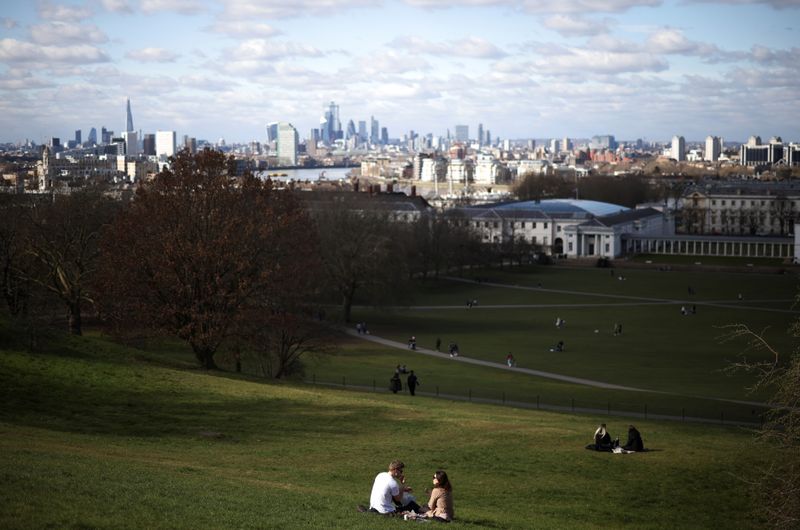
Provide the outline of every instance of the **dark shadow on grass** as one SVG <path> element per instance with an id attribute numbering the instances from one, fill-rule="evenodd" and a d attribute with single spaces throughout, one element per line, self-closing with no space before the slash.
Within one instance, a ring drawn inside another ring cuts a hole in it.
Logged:
<path id="1" fill-rule="evenodd" d="M 187 386 L 175 386 L 169 373 L 134 365 L 125 366 L 96 359 L 94 363 L 75 365 L 68 363 L 52 367 L 46 362 L 31 363 L 31 370 L 6 371 L 8 380 L 0 394 L 5 406 L 0 411 L 0 419 L 10 424 L 73 433 L 114 435 L 128 437 L 180 437 L 203 438 L 212 442 L 229 443 L 253 436 L 262 439 L 323 433 L 344 436 L 362 430 L 365 416 L 376 422 L 390 424 L 393 418 L 382 406 L 368 406 L 343 408 L 321 401 L 315 403 L 265 396 L 240 397 L 203 392 L 197 381 L 187 381 Z M 234 378 L 232 374 L 207 373 L 207 377 Z M 174 371 L 179 379 L 181 371 Z"/>

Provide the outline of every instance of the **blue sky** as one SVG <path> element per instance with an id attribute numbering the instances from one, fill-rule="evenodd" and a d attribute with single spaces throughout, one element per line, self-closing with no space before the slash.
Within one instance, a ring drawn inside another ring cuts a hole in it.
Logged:
<path id="1" fill-rule="evenodd" d="M 692 140 L 715 134 L 739 142 L 754 134 L 800 142 L 800 0 L 470 0 L 458 3 L 435 0 L 239 0 L 224 2 L 201 0 L 88 0 L 77 2 L 5 0 L 0 15 L 0 142 L 72 137 L 75 130 L 105 127 L 118 132 L 125 128 L 125 97 L 131 97 L 135 128 L 147 132 L 170 130 L 213 141 L 241 142 L 264 139 L 266 122 L 290 121 L 305 138 L 331 100 L 338 102 L 343 126 L 374 116 L 395 138 L 410 130 L 443 136 L 457 124 L 468 124 L 473 136 L 479 122 L 499 138 L 587 137 L 612 133 L 619 139 L 667 140 L 676 133 Z"/>

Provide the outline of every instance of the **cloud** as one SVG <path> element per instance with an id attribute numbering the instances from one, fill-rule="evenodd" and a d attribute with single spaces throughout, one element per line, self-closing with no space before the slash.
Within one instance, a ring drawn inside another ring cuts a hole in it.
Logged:
<path id="1" fill-rule="evenodd" d="M 800 48 L 794 47 L 787 50 L 774 50 L 760 45 L 754 45 L 751 49 L 750 53 L 745 57 L 754 62 L 766 65 L 777 65 L 789 68 L 796 68 L 797 59 L 800 55 Z"/>
<path id="2" fill-rule="evenodd" d="M 68 22 L 74 22 L 90 18 L 93 14 L 89 6 L 62 5 L 57 5 L 47 1 L 42 1 L 37 4 L 37 11 L 41 19 L 50 20 L 54 20 Z"/>
<path id="3" fill-rule="evenodd" d="M 442 56 L 450 56 L 485 59 L 494 59 L 506 56 L 507 54 L 488 41 L 477 37 L 471 37 L 454 41 L 440 42 L 434 42 L 415 37 L 403 37 L 395 39 L 388 45 L 405 49 L 415 53 L 421 53 Z"/>
<path id="4" fill-rule="evenodd" d="M 8 29 L 12 29 L 18 26 L 18 23 L 13 19 L 3 17 L 5 18 L 0 18 L 0 24 L 3 28 Z"/>
<path id="5" fill-rule="evenodd" d="M 339 14 L 348 9 L 367 7 L 379 7 L 383 5 L 383 0 L 294 0 L 290 2 L 283 0 L 230 0 L 224 3 L 224 11 L 221 16 L 223 20 L 232 20 L 251 21 L 255 19 L 267 19 L 286 18 L 302 16 L 315 16 L 329 14 Z"/>
<path id="6" fill-rule="evenodd" d="M 108 36 L 99 28 L 92 24 L 81 25 L 77 24 L 61 22 L 49 22 L 47 23 L 33 25 L 30 29 L 32 41 L 37 44 L 48 45 L 62 45 L 72 43 L 92 43 L 96 44 L 108 42 Z"/>
<path id="7" fill-rule="evenodd" d="M 221 92 L 232 89 L 238 85 L 238 83 L 227 79 L 223 79 L 219 76 L 199 75 L 183 76 L 178 80 L 181 86 L 183 87 L 212 92 Z"/>
<path id="8" fill-rule="evenodd" d="M 267 24 L 261 23 L 255 23 L 248 21 L 219 20 L 206 29 L 211 32 L 223 34 L 235 37 L 264 38 L 270 38 L 281 34 L 282 32 Z"/>
<path id="9" fill-rule="evenodd" d="M 142 0 L 140 5 L 143 12 L 148 14 L 165 11 L 178 13 L 186 15 L 194 15 L 202 13 L 206 11 L 206 5 L 200 0 Z"/>
<path id="10" fill-rule="evenodd" d="M 588 20 L 578 16 L 569 16 L 562 14 L 558 14 L 547 17 L 543 22 L 544 26 L 555 31 L 565 36 L 590 36 L 604 34 L 609 32 L 608 21 L 602 21 Z"/>
<path id="11" fill-rule="evenodd" d="M 800 7 L 800 0 L 687 0 L 691 3 L 707 3 L 731 5 L 767 5 L 777 9 L 788 9 Z"/>
<path id="12" fill-rule="evenodd" d="M 264 60 L 289 57 L 289 56 L 316 57 L 324 56 L 323 52 L 312 46 L 305 44 L 293 42 L 282 42 L 270 41 L 263 39 L 250 39 L 243 42 L 230 53 L 230 56 L 238 58 L 239 57 L 249 60 Z"/>
<path id="13" fill-rule="evenodd" d="M 151 63 L 153 62 L 162 63 L 173 62 L 180 56 L 171 51 L 161 48 L 148 47 L 143 49 L 130 51 L 125 54 L 125 57 L 141 62 Z"/>
<path id="14" fill-rule="evenodd" d="M 91 63 L 106 62 L 110 60 L 106 54 L 94 46 L 85 45 L 63 46 L 42 46 L 13 39 L 0 39 L 0 61 L 41 63 L 45 62 L 82 64 Z"/>
<path id="15" fill-rule="evenodd" d="M 576 78 L 584 77 L 588 74 L 619 74 L 637 72 L 656 72 L 666 70 L 669 66 L 664 60 L 648 53 L 628 52 L 614 52 L 574 48 L 569 53 L 556 55 L 547 55 L 535 62 L 538 72 L 544 75 L 570 76 Z"/>
<path id="16" fill-rule="evenodd" d="M 346 75 L 353 76 L 366 76 L 381 77 L 404 74 L 414 72 L 422 72 L 431 68 L 429 64 L 423 59 L 419 57 L 391 50 L 384 53 L 378 53 L 362 56 L 356 62 L 354 70 Z"/>
<path id="17" fill-rule="evenodd" d="M 107 11 L 117 13 L 130 13 L 134 12 L 127 0 L 101 0 L 101 4 Z"/>
<path id="18" fill-rule="evenodd" d="M 4 74 L 0 75 L 0 90 L 25 90 L 47 88 L 55 86 L 53 82 L 49 79 L 35 77 L 31 71 L 17 68 L 11 68 Z"/>
<path id="19" fill-rule="evenodd" d="M 653 53 L 667 54 L 694 55 L 706 57 L 721 53 L 719 49 L 713 45 L 687 39 L 680 30 L 668 27 L 657 30 L 648 37 L 646 44 L 646 49 Z"/>
<path id="20" fill-rule="evenodd" d="M 620 13 L 636 7 L 653 7 L 661 5 L 662 0 L 575 0 L 568 2 L 557 0 L 468 0 L 457 4 L 459 8 L 466 6 L 478 7 L 493 6 L 505 6 L 516 9 L 521 9 L 534 13 Z M 452 8 L 457 6 L 450 0 L 404 0 L 407 4 L 418 7 L 431 8 Z"/>

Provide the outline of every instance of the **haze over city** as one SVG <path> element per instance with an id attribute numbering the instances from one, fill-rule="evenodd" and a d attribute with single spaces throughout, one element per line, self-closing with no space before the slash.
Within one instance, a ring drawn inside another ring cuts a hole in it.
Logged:
<path id="1" fill-rule="evenodd" d="M 796 0 L 663 1 L 653 0 L 588 0 L 577 2 L 506 0 L 471 0 L 460 5 L 434 0 L 253 1 L 214 2 L 199 0 L 90 0 L 83 2 L 12 2 L 5 3 L 0 20 L 0 142 L 44 141 L 51 136 L 71 137 L 74 130 L 105 126 L 118 132 L 125 128 L 125 98 L 131 97 L 137 130 L 169 129 L 200 138 L 238 142 L 264 139 L 266 122 L 289 121 L 305 136 L 318 124 L 326 104 L 333 99 L 340 105 L 342 120 L 365 120 L 374 115 L 395 137 L 409 130 L 443 136 L 457 124 L 483 125 L 499 138 L 587 137 L 608 133 L 623 139 L 669 140 L 676 133 L 694 141 L 712 134 L 742 142 L 750 135 L 781 136 L 787 141 L 800 140 L 800 75 L 796 64 L 800 26 L 800 3 Z"/>

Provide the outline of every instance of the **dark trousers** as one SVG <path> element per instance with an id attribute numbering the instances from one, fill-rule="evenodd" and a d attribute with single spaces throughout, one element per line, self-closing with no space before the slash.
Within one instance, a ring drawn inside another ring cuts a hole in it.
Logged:
<path id="1" fill-rule="evenodd" d="M 411 395 L 413 396 L 415 395 L 415 391 L 416 385 L 408 385 L 408 388 Z"/>

